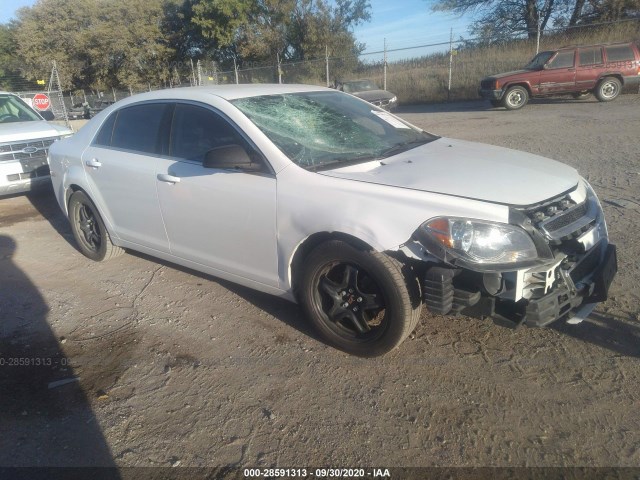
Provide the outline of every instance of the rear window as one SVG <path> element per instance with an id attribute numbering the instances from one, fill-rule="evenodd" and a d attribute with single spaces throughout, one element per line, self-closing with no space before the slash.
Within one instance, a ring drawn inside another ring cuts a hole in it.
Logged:
<path id="1" fill-rule="evenodd" d="M 128 107 L 119 110 L 113 131 L 111 143 L 112 147 L 144 153 L 151 154 L 160 154 L 162 149 L 160 135 L 160 128 L 163 122 L 164 113 L 168 107 L 166 104 L 147 104 Z"/>
<path id="2" fill-rule="evenodd" d="M 580 65 L 594 65 L 603 63 L 602 51 L 600 47 L 592 48 L 581 49 L 579 52 L 579 59 Z"/>
<path id="3" fill-rule="evenodd" d="M 617 46 L 605 47 L 606 54 L 608 62 L 621 61 L 634 61 L 635 59 L 633 50 L 630 45 L 626 45 L 622 46 Z"/>

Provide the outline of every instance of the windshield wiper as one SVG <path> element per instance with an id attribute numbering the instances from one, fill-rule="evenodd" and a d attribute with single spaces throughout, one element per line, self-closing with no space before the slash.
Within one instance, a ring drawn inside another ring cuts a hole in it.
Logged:
<path id="1" fill-rule="evenodd" d="M 327 162 L 313 165 L 303 166 L 307 170 L 315 172 L 327 169 L 331 169 L 337 166 L 343 167 L 367 162 L 373 160 L 379 159 L 379 157 L 368 155 L 364 156 L 347 159 L 341 160 L 334 160 Z"/>
<path id="2" fill-rule="evenodd" d="M 398 144 L 383 152 L 381 156 L 383 158 L 387 158 L 404 152 L 417 147 L 426 144 L 431 140 L 421 139 L 419 140 L 410 141 Z"/>

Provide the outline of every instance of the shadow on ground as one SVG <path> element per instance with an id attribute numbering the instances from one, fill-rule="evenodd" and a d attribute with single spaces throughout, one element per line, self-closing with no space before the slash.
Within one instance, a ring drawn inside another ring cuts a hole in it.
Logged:
<path id="1" fill-rule="evenodd" d="M 557 331 L 582 341 L 587 342 L 612 351 L 620 355 L 632 357 L 640 358 L 640 325 L 628 320 L 616 318 L 615 317 L 594 312 L 586 320 L 581 323 L 576 325 L 571 325 L 566 323 L 556 322 L 550 326 Z"/>
<path id="2" fill-rule="evenodd" d="M 74 370 L 73 359 L 68 357 L 47 322 L 49 307 L 36 287 L 13 261 L 17 245 L 14 239 L 0 234 L 0 293 L 0 403 L 0 423 L 2 430 L 0 437 L 0 467 L 71 467 L 84 466 L 115 467 L 112 455 L 81 384 Z M 120 479 L 116 469 L 110 469 L 108 479 Z"/>

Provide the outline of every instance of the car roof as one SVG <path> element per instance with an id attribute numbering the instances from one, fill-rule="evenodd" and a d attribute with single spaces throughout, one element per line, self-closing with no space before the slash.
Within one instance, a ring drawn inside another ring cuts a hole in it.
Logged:
<path id="1" fill-rule="evenodd" d="M 208 97 L 213 95 L 229 101 L 241 98 L 258 96 L 321 91 L 328 91 L 335 92 L 335 90 L 329 88 L 310 85 L 284 84 L 233 84 L 229 85 L 221 85 L 197 87 L 185 87 L 159 90 L 135 95 L 118 101 L 118 105 L 148 100 L 179 99 L 201 100 L 206 101 Z"/>
<path id="2" fill-rule="evenodd" d="M 551 51 L 570 50 L 568 49 L 582 48 L 599 47 L 622 46 L 626 46 L 632 44 L 632 42 L 617 42 L 613 43 L 604 43 L 584 45 L 580 44 L 572 45 L 567 45 L 559 48 L 555 50 L 549 50 Z"/>

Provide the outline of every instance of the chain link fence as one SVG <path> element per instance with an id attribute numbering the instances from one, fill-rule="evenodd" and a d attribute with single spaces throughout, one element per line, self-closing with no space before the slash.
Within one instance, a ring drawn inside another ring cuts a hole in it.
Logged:
<path id="1" fill-rule="evenodd" d="M 88 118 L 118 100 L 145 91 L 186 86 L 259 83 L 300 83 L 333 87 L 338 81 L 369 79 L 398 96 L 400 104 L 426 103 L 475 99 L 480 79 L 489 75 L 521 68 L 539 51 L 570 45 L 621 42 L 640 42 L 640 19 L 588 26 L 558 31 L 547 31 L 541 38 L 527 39 L 517 38 L 508 42 L 484 43 L 478 39 L 465 39 L 453 40 L 453 31 L 450 41 L 399 48 L 387 48 L 359 55 L 333 55 L 329 51 L 324 57 L 297 62 L 282 62 L 276 57 L 272 63 L 237 63 L 231 60 L 222 64 L 208 59 L 183 62 L 166 67 L 162 76 L 158 75 L 146 84 L 122 88 L 87 89 L 62 92 L 58 79 L 57 86 L 51 72 L 43 72 L 42 77 L 31 80 L 22 79 L 19 75 L 10 82 L 14 92 L 27 99 L 32 98 L 37 93 L 51 93 L 51 109 L 58 119 Z M 166 78 L 161 85 L 157 83 L 157 77 Z"/>

